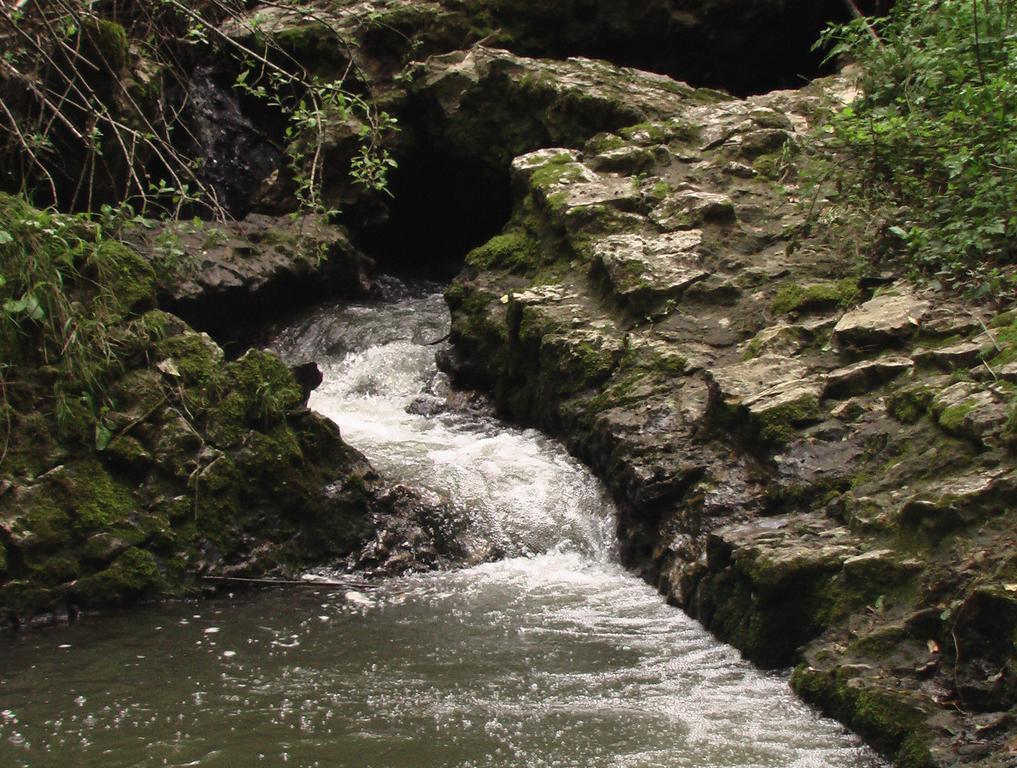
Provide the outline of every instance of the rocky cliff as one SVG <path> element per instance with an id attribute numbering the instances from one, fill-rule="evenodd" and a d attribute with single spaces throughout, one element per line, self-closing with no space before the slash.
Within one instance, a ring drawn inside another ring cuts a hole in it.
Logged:
<path id="1" fill-rule="evenodd" d="M 460 385 L 491 391 L 504 415 L 558 436 L 606 481 L 622 509 L 618 530 L 627 561 L 675 603 L 762 666 L 794 668 L 792 683 L 799 694 L 850 726 L 902 766 L 1011 766 L 1017 757 L 1017 558 L 1015 551 L 1017 313 L 998 303 L 965 301 L 887 265 L 863 265 L 830 226 L 823 190 L 804 190 L 798 177 L 816 130 L 854 95 L 850 78 L 820 79 L 802 88 L 737 98 L 707 85 L 752 94 L 817 70 L 763 66 L 785 44 L 765 31 L 790 25 L 801 3 L 624 3 L 605 12 L 586 3 L 385 2 L 325 4 L 316 9 L 254 7 L 258 24 L 325 76 L 355 64 L 359 86 L 400 119 L 400 132 L 388 138 L 401 167 L 392 180 L 394 202 L 346 181 L 356 126 L 338 130 L 329 145 L 330 201 L 344 206 L 347 231 L 322 238 L 343 245 L 311 260 L 287 238 L 250 245 L 258 225 L 231 230 L 199 271 L 162 288 L 201 317 L 216 295 L 273 297 L 272 302 L 301 300 L 283 286 L 294 269 L 311 283 L 324 267 L 341 276 L 330 290 L 361 290 L 371 267 L 352 242 L 393 266 L 463 267 L 446 293 L 453 315 L 452 350 L 442 364 Z M 320 522 L 342 516 L 358 532 L 367 512 L 369 471 L 328 426 L 301 410 L 300 392 L 277 361 L 255 352 L 223 367 L 216 346 L 168 316 L 147 314 L 163 331 L 138 343 L 145 364 L 125 374 L 123 406 L 109 416 L 113 430 L 99 460 L 70 465 L 41 439 L 14 446 L 26 479 L 0 487 L 4 520 L 25 520 L 34 494 L 47 502 L 31 526 L 4 523 L 6 589 L 82 590 L 77 552 L 99 552 L 85 570 L 127 572 L 162 578 L 145 551 L 161 547 L 182 570 L 207 557 L 227 567 L 247 564 L 264 539 L 285 543 L 267 550 L 273 564 L 300 550 L 301 559 L 351 547 L 347 540 L 305 551 Z M 267 217 L 287 214 L 285 167 L 248 186 L 242 208 Z M 121 510 L 123 530 L 99 539 L 81 509 Z M 118 503 L 69 508 L 60 495 L 77 489 Z M 262 526 L 267 509 L 289 509 L 277 534 Z M 759 53 L 753 64 L 733 65 L 739 48 Z M 278 392 L 267 405 L 252 372 Z M 825 13 L 793 28 L 813 36 Z M 28 574 L 44 563 L 55 576 L 39 583 Z M 354 44 L 347 50 L 328 45 L 337 30 Z M 243 486 L 249 477 L 272 477 L 269 488 Z M 218 539 L 220 530 L 237 532 L 242 548 Z M 337 489 L 325 481 L 336 475 L 354 479 Z M 308 502 L 324 516 L 299 517 Z"/>
<path id="2" fill-rule="evenodd" d="M 797 665 L 792 683 L 800 694 L 846 722 L 903 765 L 1006 764 L 1013 751 L 1015 575 L 1013 366 L 1013 313 L 965 303 L 888 273 L 862 275 L 844 247 L 807 219 L 795 181 L 798 149 L 818 121 L 850 94 L 845 79 L 820 80 L 807 88 L 738 100 L 586 61 L 528 62 L 505 52 L 474 49 L 465 60 L 497 60 L 523 87 L 552 67 L 559 100 L 613 97 L 652 119 L 594 136 L 578 147 L 543 148 L 512 160 L 513 213 L 504 231 L 473 251 L 446 295 L 453 312 L 453 351 L 444 364 L 460 383 L 492 390 L 505 414 L 560 436 L 603 477 L 623 504 L 620 531 L 629 561 L 676 603 L 763 666 Z M 484 82 L 460 80 L 448 123 Z M 432 84 L 447 80 L 443 62 L 430 61 Z M 598 88 L 578 84 L 585 73 L 599 67 Z"/>

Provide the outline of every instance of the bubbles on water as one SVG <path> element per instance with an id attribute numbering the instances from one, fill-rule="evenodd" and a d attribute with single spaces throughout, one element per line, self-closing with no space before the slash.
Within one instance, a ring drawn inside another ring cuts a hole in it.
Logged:
<path id="1" fill-rule="evenodd" d="M 477 408 L 461 408 L 439 396 L 432 347 L 421 346 L 446 334 L 449 320 L 439 295 L 390 286 L 399 296 L 383 310 L 356 306 L 320 310 L 283 332 L 279 344 L 293 362 L 318 354 L 327 379 L 311 403 L 340 423 L 344 436 L 388 474 L 456 500 L 473 522 L 474 533 L 512 556 L 460 571 L 411 575 L 377 583 L 373 589 L 327 576 L 287 592 L 254 593 L 202 605 L 206 618 L 183 605 L 161 607 L 147 620 L 109 618 L 76 636 L 74 654 L 53 654 L 51 642 L 28 643 L 0 661 L 5 707 L 0 713 L 0 766 L 60 768 L 69 763 L 108 766 L 350 765 L 359 768 L 601 768 L 874 768 L 881 763 L 836 724 L 818 717 L 791 695 L 783 676 L 757 672 L 616 563 L 612 507 L 599 483 L 557 444 L 532 431 L 508 429 Z M 429 390 L 427 407 L 414 406 L 423 390 Z"/>
<path id="2" fill-rule="evenodd" d="M 512 429 L 475 410 L 441 406 L 439 398 L 425 393 L 447 389 L 436 385 L 435 349 L 426 342 L 446 336 L 450 320 L 442 297 L 438 292 L 422 294 L 389 285 L 398 300 L 385 306 L 383 313 L 375 306 L 336 307 L 282 333 L 274 347 L 290 360 L 315 356 L 324 373 L 324 383 L 311 395 L 310 406 L 338 423 L 345 438 L 363 452 L 388 477 L 433 491 L 452 502 L 470 526 L 470 537 L 489 544 L 491 551 L 511 556 L 529 556 L 554 550 L 576 549 L 590 556 L 609 558 L 615 546 L 611 506 L 600 483 L 556 443 L 531 430 Z M 321 344 L 323 334 L 340 343 Z M 425 408 L 420 405 L 421 396 L 429 397 Z"/>

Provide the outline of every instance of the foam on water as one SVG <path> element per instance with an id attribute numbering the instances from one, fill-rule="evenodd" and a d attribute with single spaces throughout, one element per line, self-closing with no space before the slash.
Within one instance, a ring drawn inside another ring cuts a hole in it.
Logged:
<path id="1" fill-rule="evenodd" d="M 468 569 L 387 580 L 370 587 L 318 588 L 247 594 L 211 603 L 170 605 L 21 638 L 0 648 L 0 766 L 121 766 L 334 766 L 362 768 L 873 768 L 883 764 L 839 725 L 816 715 L 791 695 L 784 675 L 758 672 L 617 564 L 613 509 L 599 482 L 556 443 L 532 431 L 507 428 L 482 409 L 437 409 L 443 389 L 428 343 L 447 334 L 448 317 L 438 293 L 393 285 L 394 299 L 381 305 L 322 308 L 281 332 L 275 347 L 294 362 L 317 358 L 326 376 L 311 405 L 337 422 L 346 438 L 392 479 L 418 484 L 452 500 L 469 514 L 475 532 L 512 556 Z"/>
<path id="2" fill-rule="evenodd" d="M 435 364 L 435 347 L 426 345 L 426 340 L 443 338 L 448 332 L 448 315 L 441 293 L 409 293 L 401 286 L 391 286 L 400 298 L 388 307 L 384 323 L 358 306 L 321 310 L 281 335 L 274 348 L 292 363 L 316 358 L 326 379 L 312 395 L 309 406 L 337 422 L 346 440 L 361 449 L 381 472 L 438 493 L 468 513 L 475 535 L 509 554 L 528 555 L 554 549 L 574 548 L 609 559 L 614 549 L 613 509 L 600 483 L 557 444 L 534 431 L 509 428 L 488 414 L 452 410 L 426 416 L 413 411 L 411 404 L 428 397 L 423 390 L 446 387 Z M 332 336 L 346 340 L 342 345 L 324 343 L 321 329 L 327 325 Z M 323 354 L 316 350 L 323 345 L 337 352 Z"/>

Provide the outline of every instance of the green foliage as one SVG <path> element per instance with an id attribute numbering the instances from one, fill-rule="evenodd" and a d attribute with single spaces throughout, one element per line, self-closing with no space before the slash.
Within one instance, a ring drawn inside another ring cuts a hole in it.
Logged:
<path id="1" fill-rule="evenodd" d="M 905 252 L 914 271 L 934 275 L 944 283 L 997 291 L 1017 288 L 1013 267 L 1017 254 L 1017 156 L 1015 108 L 1017 101 L 1017 13 L 1012 0 L 900 0 L 887 19 L 862 19 L 827 29 L 820 42 L 834 55 L 850 55 L 862 65 L 861 96 L 824 127 L 839 158 L 831 170 L 846 203 L 864 216 L 880 210 L 889 212 L 875 249 Z"/>
<path id="2" fill-rule="evenodd" d="M 101 408 L 107 378 L 120 368 L 121 358 L 130 351 L 130 335 L 120 323 L 136 310 L 154 305 L 154 273 L 150 265 L 130 249 L 106 236 L 106 231 L 88 218 L 36 210 L 20 199 L 0 193 L 0 312 L 0 382 L 17 365 L 34 365 L 48 369 L 60 423 L 69 427 L 82 421 L 82 409 L 91 417 Z M 15 381 L 2 387 L 3 405 L 7 405 L 10 386 L 17 386 Z M 91 434 L 92 426 L 70 428 L 70 432 Z"/>
<path id="3" fill-rule="evenodd" d="M 283 140 L 298 201 L 307 209 L 324 214 L 336 213 L 322 199 L 325 166 L 324 149 L 338 138 L 351 138 L 349 174 L 354 181 L 374 190 L 387 191 L 387 173 L 396 165 L 384 143 L 396 122 L 362 93 L 365 80 L 337 27 L 305 8 L 300 14 L 308 22 L 297 30 L 271 30 L 239 0 L 163 1 L 122 5 L 81 0 L 57 0 L 51 3 L 0 3 L 0 38 L 5 42 L 0 61 L 0 164 L 12 170 L 6 183 L 34 199 L 69 210 L 97 210 L 102 203 L 130 203 L 143 212 L 154 210 L 178 219 L 184 211 L 202 211 L 222 220 L 229 214 L 202 168 L 204 161 L 181 150 L 180 134 L 193 129 L 182 122 L 185 111 L 164 94 L 189 91 L 195 61 L 215 61 L 236 74 L 235 87 L 264 102 L 286 126 Z M 319 74 L 318 65 L 325 54 L 344 64 Z M 305 37 L 315 45 L 298 44 Z"/>

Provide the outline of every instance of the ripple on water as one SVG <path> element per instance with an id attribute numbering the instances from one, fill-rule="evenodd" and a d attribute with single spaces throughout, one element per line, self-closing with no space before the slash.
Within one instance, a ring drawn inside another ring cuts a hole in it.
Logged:
<path id="1" fill-rule="evenodd" d="M 348 766 L 352 768 L 602 768 L 874 768 L 882 763 L 837 724 L 819 717 L 791 695 L 784 676 L 756 671 L 616 563 L 613 509 L 601 485 L 557 444 L 532 431 L 507 428 L 483 412 L 444 411 L 426 417 L 406 410 L 425 388 L 435 388 L 434 348 L 422 346 L 448 333 L 448 315 L 438 293 L 390 284 L 397 299 L 385 305 L 322 307 L 283 330 L 275 347 L 292 361 L 319 359 L 326 379 L 310 401 L 387 475 L 428 488 L 458 503 L 480 534 L 516 556 L 460 571 L 402 577 L 365 589 L 307 588 L 246 594 L 201 605 L 170 605 L 18 638 L 0 652 L 0 766 L 86 766 Z"/>

